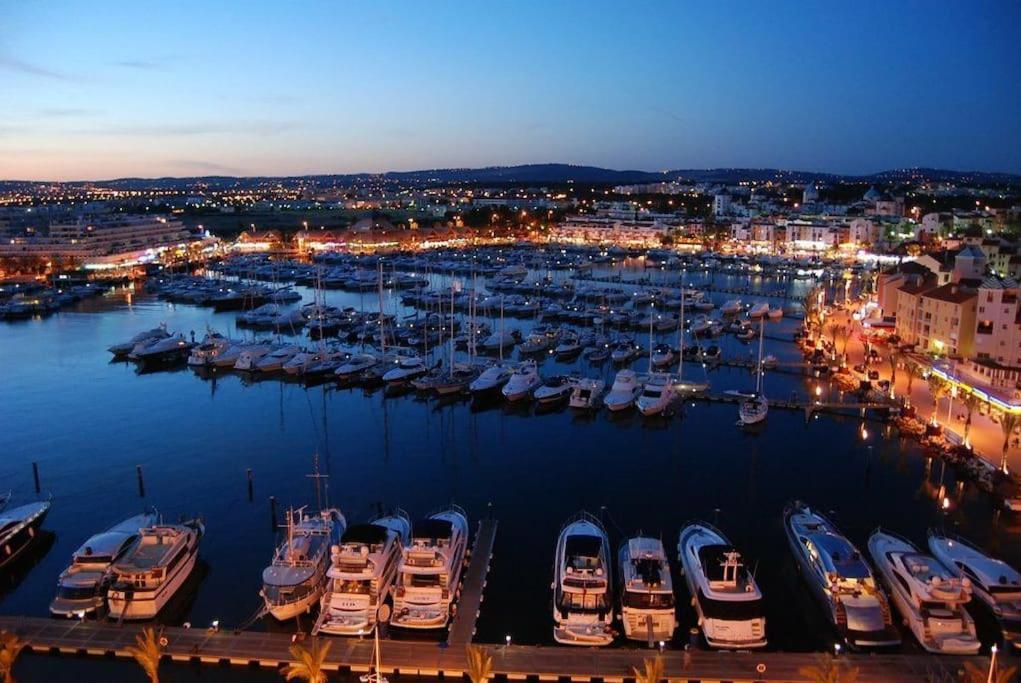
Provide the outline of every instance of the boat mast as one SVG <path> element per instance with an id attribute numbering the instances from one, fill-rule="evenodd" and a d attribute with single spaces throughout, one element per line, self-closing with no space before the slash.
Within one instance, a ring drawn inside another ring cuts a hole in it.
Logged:
<path id="1" fill-rule="evenodd" d="M 679 337 L 679 352 L 678 375 L 678 382 L 683 382 L 683 376 L 684 345 L 685 339 L 685 292 L 684 273 L 682 270 L 681 285 L 681 297 L 680 314 Z"/>
<path id="2" fill-rule="evenodd" d="M 450 364 L 448 371 L 452 376 L 454 365 L 454 353 L 455 349 L 454 338 L 454 314 L 455 292 L 460 290 L 460 282 L 455 278 L 452 282 L 451 288 L 450 311 L 450 333 L 449 337 L 450 355 Z"/>
<path id="3" fill-rule="evenodd" d="M 499 346 L 499 360 L 502 365 L 503 359 L 503 345 L 505 340 L 504 337 L 504 294 L 500 293 L 500 323 Z"/>
<path id="4" fill-rule="evenodd" d="M 313 457 L 313 473 L 305 477 L 315 480 L 315 484 L 316 500 L 318 509 L 321 510 L 325 509 L 324 503 L 328 506 L 328 482 L 324 484 L 322 480 L 329 478 L 329 475 L 324 475 L 320 473 L 319 468 L 318 453 L 316 451 Z"/>
<path id="5" fill-rule="evenodd" d="M 386 341 L 385 337 L 384 318 L 383 286 L 382 267 L 382 260 L 378 260 L 378 289 L 379 311 L 379 323 L 380 339 L 381 355 L 385 355 L 385 347 Z"/>
<path id="6" fill-rule="evenodd" d="M 764 322 L 764 318 L 760 318 L 760 328 L 759 343 L 757 368 L 756 389 L 756 393 L 761 394 L 762 378 L 762 364 L 763 342 Z"/>

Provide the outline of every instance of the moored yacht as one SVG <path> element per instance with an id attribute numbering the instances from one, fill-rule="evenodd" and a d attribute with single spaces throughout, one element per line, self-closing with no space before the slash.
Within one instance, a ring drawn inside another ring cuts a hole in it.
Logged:
<path id="1" fill-rule="evenodd" d="M 143 348 L 161 339 L 164 339 L 170 336 L 164 324 L 159 327 L 143 331 L 133 336 L 130 340 L 110 346 L 108 350 L 116 358 L 120 358 L 126 356 L 136 348 Z"/>
<path id="2" fill-rule="evenodd" d="M 704 522 L 695 522 L 684 526 L 679 535 L 678 552 L 686 582 L 698 616 L 698 623 L 709 647 L 740 649 L 764 647 L 767 643 L 762 593 L 753 574 L 745 565 L 739 552 L 719 530 Z"/>
<path id="3" fill-rule="evenodd" d="M 560 531 L 555 552 L 553 586 L 554 595 L 553 602 L 554 638 L 560 644 L 590 646 L 603 646 L 611 643 L 614 636 L 612 628 L 613 607 L 609 545 L 607 534 L 602 524 L 590 514 L 582 512 L 569 519 Z"/>
<path id="4" fill-rule="evenodd" d="M 229 339 L 215 332 L 209 332 L 203 340 L 190 351 L 187 361 L 188 365 L 194 367 L 205 367 L 213 364 L 213 360 L 221 354 L 234 343 Z"/>
<path id="5" fill-rule="evenodd" d="M 411 541 L 403 550 L 394 595 L 391 625 L 411 629 L 437 629 L 447 626 L 453 604 L 458 592 L 468 544 L 468 521 L 465 511 L 455 504 L 448 508 L 431 514 L 426 519 L 415 522 L 412 528 Z"/>
<path id="6" fill-rule="evenodd" d="M 931 652 L 949 654 L 976 654 L 980 647 L 974 622 L 964 606 L 970 599 L 970 580 L 956 576 L 933 557 L 919 552 L 910 542 L 890 532 L 876 530 L 867 542 L 869 551 L 889 594 L 922 647 Z"/>
<path id="7" fill-rule="evenodd" d="M 991 556 L 963 538 L 931 529 L 928 534 L 928 547 L 934 556 L 957 576 L 970 581 L 972 593 L 992 611 L 999 624 L 1005 639 L 1015 647 L 1021 646 L 1021 573 L 1003 561 Z"/>
<path id="8" fill-rule="evenodd" d="M 893 646 L 900 643 L 900 638 L 893 625 L 891 612 L 885 596 L 876 582 L 870 569 L 855 546 L 823 515 L 797 500 L 784 510 L 784 525 L 790 547 L 805 581 L 820 604 L 828 620 L 847 644 L 853 647 L 876 647 Z"/>
<path id="9" fill-rule="evenodd" d="M 425 362 L 421 357 L 415 356 L 401 356 L 396 359 L 395 364 L 382 375 L 382 381 L 388 385 L 402 385 L 418 377 L 426 374 L 429 370 Z"/>
<path id="10" fill-rule="evenodd" d="M 525 361 L 517 367 L 501 390 L 504 397 L 511 402 L 519 401 L 531 395 L 532 391 L 539 387 L 542 381 L 538 373 L 537 366 L 534 361 Z"/>
<path id="11" fill-rule="evenodd" d="M 645 384 L 635 403 L 638 410 L 643 416 L 650 416 L 663 413 L 671 404 L 676 396 L 674 388 L 674 379 L 670 373 L 653 373 Z"/>
<path id="12" fill-rule="evenodd" d="M 284 345 L 274 349 L 257 361 L 254 368 L 259 372 L 264 373 L 269 373 L 281 371 L 286 363 L 296 355 L 302 351 L 299 346 L 291 345 Z"/>
<path id="13" fill-rule="evenodd" d="M 629 369 L 619 370 L 610 391 L 604 397 L 604 403 L 609 410 L 615 412 L 624 410 L 632 406 L 642 390 L 642 384 L 634 371 Z"/>
<path id="14" fill-rule="evenodd" d="M 51 615 L 67 617 L 81 617 L 96 612 L 105 605 L 106 593 L 111 576 L 111 566 L 136 540 L 140 529 L 157 524 L 158 516 L 154 511 L 131 517 L 90 538 L 74 552 L 71 563 L 59 576 L 57 593 L 49 607 Z"/>
<path id="15" fill-rule="evenodd" d="M 547 378 L 543 381 L 542 385 L 535 389 L 533 396 L 536 401 L 540 404 L 550 404 L 557 403 L 568 398 L 572 392 L 576 382 L 575 377 L 565 376 L 555 376 Z"/>
<path id="16" fill-rule="evenodd" d="M 131 620 L 153 619 L 183 585 L 196 566 L 200 541 L 205 528 L 198 520 L 181 524 L 156 524 L 142 528 L 134 542 L 111 566 L 112 582 L 107 594 L 110 618 Z"/>
<path id="17" fill-rule="evenodd" d="M 39 530 L 51 506 L 50 501 L 39 501 L 4 510 L 0 515 L 0 569 L 15 561 L 33 542 L 37 538 Z"/>
<path id="18" fill-rule="evenodd" d="M 650 358 L 652 366 L 656 368 L 662 368 L 673 363 L 675 356 L 672 347 L 668 344 L 658 344 L 654 348 Z"/>
<path id="19" fill-rule="evenodd" d="M 360 635 L 372 632 L 378 620 L 388 621 L 385 604 L 391 593 L 404 547 L 410 543 L 411 521 L 403 510 L 397 509 L 392 513 L 375 517 L 368 523 L 350 525 L 344 532 L 339 544 L 331 549 L 331 565 L 327 572 L 328 584 L 322 600 L 319 618 L 313 632 L 341 635 Z"/>
<path id="20" fill-rule="evenodd" d="M 498 363 L 485 368 L 469 385 L 469 389 L 472 394 L 477 395 L 496 391 L 504 386 L 509 380 L 513 372 L 513 368 L 506 364 L 502 363 Z"/>
<path id="21" fill-rule="evenodd" d="M 351 380 L 356 378 L 362 373 L 375 367 L 380 361 L 374 354 L 358 354 L 352 356 L 344 363 L 337 367 L 334 373 L 339 380 Z"/>
<path id="22" fill-rule="evenodd" d="M 338 542 L 346 527 L 346 521 L 340 511 L 335 509 L 325 509 L 316 515 L 306 515 L 303 509 L 289 511 L 285 529 L 286 536 L 275 552 L 271 564 L 263 571 L 261 596 L 268 612 L 276 619 L 282 621 L 295 617 L 307 611 L 321 599 L 326 581 L 326 573 L 330 563 L 330 548 Z"/>
<path id="23" fill-rule="evenodd" d="M 656 642 L 670 640 L 676 627 L 675 601 L 669 564 L 662 542 L 653 538 L 637 536 L 624 541 L 618 553 L 622 625 L 627 639 L 647 642 L 651 645 Z"/>
<path id="24" fill-rule="evenodd" d="M 733 315 L 739 313 L 742 307 L 742 303 L 740 299 L 736 299 L 732 300 L 729 300 L 720 307 L 721 312 L 726 315 Z"/>
<path id="25" fill-rule="evenodd" d="M 765 302 L 761 302 L 752 306 L 749 310 L 747 316 L 752 319 L 757 319 L 766 316 L 770 312 L 769 304 Z"/>
<path id="26" fill-rule="evenodd" d="M 758 361 L 756 367 L 756 384 L 755 391 L 748 394 L 739 405 L 739 425 L 750 426 L 763 422 L 768 415 L 769 403 L 762 390 L 763 368 L 763 333 L 764 325 L 760 320 L 760 333 L 759 338 Z"/>
<path id="27" fill-rule="evenodd" d="M 582 378 L 577 381 L 574 386 L 569 401 L 569 405 L 572 409 L 583 410 L 589 410 L 598 409 L 601 405 L 600 400 L 605 389 L 605 381 L 597 378 Z"/>

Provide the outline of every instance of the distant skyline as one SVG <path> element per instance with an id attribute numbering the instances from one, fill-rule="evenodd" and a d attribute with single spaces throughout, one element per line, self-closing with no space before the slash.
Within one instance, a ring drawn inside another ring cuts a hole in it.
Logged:
<path id="1" fill-rule="evenodd" d="M 1004 0 L 971 4 L 946 2 L 778 3 L 598 2 L 310 2 L 285 4 L 255 0 L 234 5 L 192 2 L 20 3 L 0 0 L 0 180 L 67 180 L 206 175 L 300 175 L 560 162 L 620 169 L 752 167 L 855 174 L 914 166 L 1021 173 L 1021 49 L 1016 38 L 1021 3 Z"/>

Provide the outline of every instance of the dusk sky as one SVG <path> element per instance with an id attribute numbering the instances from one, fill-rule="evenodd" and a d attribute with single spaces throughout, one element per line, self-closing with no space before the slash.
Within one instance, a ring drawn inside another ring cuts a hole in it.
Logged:
<path id="1" fill-rule="evenodd" d="M 741 166 L 861 173 L 912 166 L 1021 172 L 1021 2 L 896 2 L 478 2 L 304 3 L 114 2 L 0 2 L 0 179 L 96 179 L 123 176 L 297 174 L 560 162 L 649 170 Z"/>

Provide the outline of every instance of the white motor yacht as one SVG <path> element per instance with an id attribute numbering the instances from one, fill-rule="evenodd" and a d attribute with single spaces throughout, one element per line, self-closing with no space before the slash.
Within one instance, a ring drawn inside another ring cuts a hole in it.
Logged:
<path id="1" fill-rule="evenodd" d="M 240 371 L 251 372 L 255 370 L 258 362 L 265 356 L 271 353 L 277 347 L 268 343 L 256 343 L 252 344 L 248 344 L 240 353 L 237 360 L 234 365 L 234 369 Z"/>
<path id="2" fill-rule="evenodd" d="M 895 646 L 901 642 L 893 623 L 890 608 L 870 569 L 855 546 L 824 516 L 799 501 L 788 506 L 784 512 L 784 525 L 789 544 L 800 571 L 811 591 L 819 602 L 827 618 L 843 641 L 855 648 Z"/>
<path id="3" fill-rule="evenodd" d="M 146 345 L 134 349 L 128 354 L 128 358 L 143 363 L 158 363 L 187 358 L 194 344 L 187 341 L 183 335 L 179 333 L 174 335 L 156 340 Z"/>
<path id="4" fill-rule="evenodd" d="M 505 399 L 511 402 L 515 402 L 530 396 L 533 391 L 540 386 L 542 380 L 538 373 L 535 361 L 525 361 L 517 367 L 501 390 Z"/>
<path id="5" fill-rule="evenodd" d="M 674 388 L 674 377 L 668 373 L 652 373 L 635 402 L 636 407 L 642 415 L 647 416 L 662 414 L 671 404 L 676 396 Z"/>
<path id="6" fill-rule="evenodd" d="M 113 563 L 135 542 L 141 529 L 157 524 L 158 516 L 154 511 L 131 517 L 88 539 L 73 554 L 71 563 L 59 576 L 57 593 L 49 607 L 51 614 L 56 616 L 81 618 L 96 612 L 104 606 Z"/>
<path id="7" fill-rule="evenodd" d="M 293 345 L 285 345 L 274 349 L 257 361 L 254 368 L 261 373 L 269 373 L 281 371 L 286 363 L 299 353 L 301 352 L 300 347 Z"/>
<path id="8" fill-rule="evenodd" d="M 591 410 L 598 409 L 601 405 L 601 400 L 605 387 L 605 381 L 597 378 L 582 378 L 577 381 L 574 386 L 569 401 L 569 405 L 572 409 L 583 410 Z"/>
<path id="9" fill-rule="evenodd" d="M 344 532 L 339 544 L 331 549 L 331 564 L 327 574 L 328 580 L 327 589 L 322 599 L 320 615 L 313 632 L 335 635 L 363 635 L 371 632 L 379 621 L 387 622 L 389 618 L 387 601 L 391 594 L 404 547 L 410 545 L 411 521 L 403 510 L 398 509 L 391 513 L 375 517 L 367 523 L 350 525 Z"/>
<path id="10" fill-rule="evenodd" d="M 742 308 L 742 303 L 740 299 L 735 299 L 733 300 L 729 300 L 722 305 L 720 309 L 723 314 L 728 315 L 733 315 L 739 313 Z"/>
<path id="11" fill-rule="evenodd" d="M 242 352 L 252 344 L 235 340 L 218 353 L 207 360 L 207 364 L 217 368 L 232 368 L 238 360 Z"/>
<path id="12" fill-rule="evenodd" d="M 159 327 L 143 331 L 135 335 L 128 341 L 112 345 L 107 350 L 117 358 L 126 356 L 136 348 L 143 348 L 159 340 L 164 339 L 170 336 L 164 324 Z"/>
<path id="13" fill-rule="evenodd" d="M 601 523 L 589 513 L 581 512 L 568 520 L 561 530 L 557 542 L 554 564 L 553 593 L 554 639 L 560 644 L 591 646 L 605 646 L 612 642 L 614 635 L 611 625 L 613 620 L 613 603 L 609 546 L 607 534 Z"/>
<path id="14" fill-rule="evenodd" d="M 187 360 L 188 365 L 194 367 L 206 367 L 213 365 L 213 360 L 221 354 L 235 342 L 215 332 L 209 332 L 203 340 L 191 350 Z"/>
<path id="15" fill-rule="evenodd" d="M 486 368 L 479 374 L 477 378 L 470 382 L 469 389 L 473 395 L 477 395 L 492 392 L 503 387 L 509 380 L 513 372 L 513 366 L 503 363 L 497 363 Z"/>
<path id="16" fill-rule="evenodd" d="M 576 383 L 576 379 L 569 376 L 554 376 L 544 380 L 541 386 L 536 389 L 533 394 L 534 399 L 540 404 L 553 404 L 567 399 L 571 394 Z"/>
<path id="17" fill-rule="evenodd" d="M 432 514 L 413 525 L 411 543 L 404 548 L 398 571 L 391 625 L 411 629 L 438 629 L 447 626 L 458 591 L 468 545 L 468 521 L 465 511 L 454 504 L 446 509 Z"/>
<path id="18" fill-rule="evenodd" d="M 29 548 L 38 537 L 40 528 L 51 507 L 51 503 L 47 501 L 39 501 L 7 509 L 0 513 L 0 569 L 14 562 L 25 550 Z"/>
<path id="19" fill-rule="evenodd" d="M 931 529 L 928 535 L 928 547 L 934 556 L 957 576 L 970 581 L 972 593 L 990 609 L 999 623 L 1004 638 L 1015 647 L 1021 647 L 1021 573 L 1005 562 L 993 557 L 962 537 Z"/>
<path id="20" fill-rule="evenodd" d="M 758 319 L 768 315 L 769 311 L 770 311 L 769 304 L 765 302 L 761 302 L 752 306 L 749 310 L 747 315 L 751 319 Z"/>
<path id="21" fill-rule="evenodd" d="M 382 381 L 388 385 L 400 385 L 405 384 L 416 378 L 426 374 L 429 370 L 425 362 L 421 357 L 415 356 L 402 356 L 397 358 L 393 366 L 382 375 Z"/>
<path id="22" fill-rule="evenodd" d="M 675 359 L 675 355 L 672 347 L 668 344 L 660 344 L 655 346 L 651 355 L 651 363 L 654 368 L 662 368 L 671 365 Z"/>
<path id="23" fill-rule="evenodd" d="M 560 336 L 557 344 L 554 350 L 554 354 L 559 358 L 565 358 L 581 352 L 582 348 L 580 341 L 580 335 L 576 332 L 572 330 L 565 330 Z"/>
<path id="24" fill-rule="evenodd" d="M 641 393 L 643 386 L 638 376 L 633 370 L 624 369 L 617 372 L 615 379 L 611 388 L 604 398 L 604 405 L 611 411 L 616 412 L 630 408 Z"/>
<path id="25" fill-rule="evenodd" d="M 621 364 L 629 362 L 638 356 L 640 352 L 639 347 L 631 340 L 627 339 L 623 339 L 611 345 L 610 358 L 613 363 Z"/>
<path id="26" fill-rule="evenodd" d="M 338 509 L 325 509 L 316 515 L 307 515 L 304 508 L 288 512 L 285 528 L 285 537 L 275 551 L 271 564 L 263 571 L 261 595 L 267 611 L 277 620 L 284 621 L 298 616 L 308 611 L 320 601 L 326 584 L 326 573 L 330 563 L 330 548 L 338 542 L 346 527 L 346 520 Z"/>
<path id="27" fill-rule="evenodd" d="M 111 566 L 112 580 L 107 596 L 110 618 L 132 620 L 153 619 L 184 584 L 196 566 L 200 541 L 204 533 L 204 526 L 197 520 L 181 524 L 158 524 L 142 528 L 136 540 Z"/>
<path id="28" fill-rule="evenodd" d="M 980 647 L 974 622 L 964 606 L 970 599 L 970 579 L 958 577 L 933 557 L 919 552 L 910 542 L 890 532 L 876 530 L 868 541 L 869 552 L 888 592 L 909 627 L 923 648 L 931 652 L 946 654 L 976 654 Z"/>
<path id="29" fill-rule="evenodd" d="M 761 648 L 767 644 L 763 598 L 754 576 L 744 564 L 741 554 L 719 530 L 704 522 L 694 522 L 685 526 L 679 534 L 678 553 L 683 568 L 683 572 L 698 618 L 698 623 L 709 646 L 716 648 L 738 649 Z"/>
<path id="30" fill-rule="evenodd" d="M 364 372 L 373 368 L 381 361 L 373 354 L 357 354 L 352 356 L 344 363 L 335 369 L 335 373 L 336 377 L 341 380 L 350 380 L 355 378 Z"/>
<path id="31" fill-rule="evenodd" d="M 621 546 L 618 554 L 620 587 L 621 617 L 624 633 L 628 639 L 646 642 L 651 646 L 658 641 L 670 641 L 677 626 L 674 596 L 670 568 L 663 544 L 659 539 L 637 536 L 626 540 Z"/>

